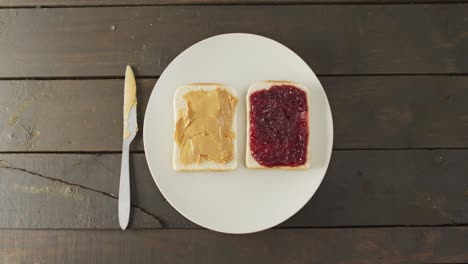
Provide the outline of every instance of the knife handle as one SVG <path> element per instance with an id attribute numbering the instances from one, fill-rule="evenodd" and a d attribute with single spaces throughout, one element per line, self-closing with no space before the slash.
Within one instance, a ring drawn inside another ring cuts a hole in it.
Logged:
<path id="1" fill-rule="evenodd" d="M 127 226 L 129 221 L 130 211 L 130 185 L 129 176 L 130 178 L 129 171 L 129 144 L 124 143 L 122 149 L 122 155 L 121 170 L 119 190 L 118 209 L 119 223 L 122 230 L 125 230 Z"/>

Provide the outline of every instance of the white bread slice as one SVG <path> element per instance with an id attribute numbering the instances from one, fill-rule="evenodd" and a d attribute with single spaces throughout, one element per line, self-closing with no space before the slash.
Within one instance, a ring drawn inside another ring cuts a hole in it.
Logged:
<path id="1" fill-rule="evenodd" d="M 231 130 L 235 133 L 233 153 L 233 158 L 231 161 L 224 164 L 220 164 L 213 161 L 204 161 L 198 164 L 189 164 L 187 165 L 180 162 L 180 148 L 174 139 L 173 156 L 173 169 L 177 171 L 218 171 L 233 170 L 237 168 L 238 164 L 237 129 L 237 105 L 234 112 Z M 179 87 L 175 92 L 173 99 L 174 128 L 175 133 L 175 127 L 178 117 L 178 113 L 187 109 L 186 99 L 183 98 L 185 94 L 191 91 L 203 90 L 207 91 L 216 89 L 217 87 L 227 91 L 236 98 L 238 98 L 235 90 L 229 87 L 216 83 L 193 83 L 195 84 L 190 84 Z"/>
<path id="2" fill-rule="evenodd" d="M 302 90 L 306 93 L 307 97 L 307 103 L 309 112 L 310 110 L 310 102 L 308 89 L 303 85 L 296 83 L 288 81 L 273 81 L 269 80 L 267 81 L 257 82 L 252 84 L 249 89 L 246 97 L 247 117 L 246 156 L 246 164 L 247 168 L 256 169 L 283 169 L 294 170 L 305 169 L 309 168 L 310 164 L 310 150 L 311 146 L 310 133 L 310 125 L 309 128 L 309 136 L 307 148 L 307 159 L 304 165 L 296 166 L 294 167 L 286 166 L 266 167 L 258 163 L 256 159 L 252 155 L 250 145 L 250 97 L 254 92 L 262 90 L 266 90 L 270 89 L 273 85 L 292 85 L 297 88 Z"/>

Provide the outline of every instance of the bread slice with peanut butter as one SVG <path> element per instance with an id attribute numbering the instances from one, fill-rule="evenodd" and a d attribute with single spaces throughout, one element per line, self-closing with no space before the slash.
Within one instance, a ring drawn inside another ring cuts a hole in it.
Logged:
<path id="1" fill-rule="evenodd" d="M 237 159 L 238 155 L 237 138 L 236 132 L 237 128 L 237 106 L 238 100 L 235 90 L 221 84 L 211 83 L 198 83 L 181 86 L 177 89 L 174 95 L 173 101 L 174 119 L 174 137 L 173 168 L 177 171 L 215 171 L 232 170 L 237 168 L 238 163 Z"/>

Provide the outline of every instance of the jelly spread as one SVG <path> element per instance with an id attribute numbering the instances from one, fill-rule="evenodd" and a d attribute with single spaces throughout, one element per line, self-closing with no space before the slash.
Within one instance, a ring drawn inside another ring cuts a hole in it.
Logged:
<path id="1" fill-rule="evenodd" d="M 308 113 L 307 94 L 302 90 L 292 85 L 272 85 L 269 89 L 257 91 L 251 94 L 249 99 L 250 105 L 250 131 L 249 136 L 251 153 L 254 158 L 260 165 L 268 167 L 275 167 L 282 166 L 293 167 L 303 165 L 307 162 L 307 151 L 309 131 L 308 124 Z"/>
<path id="2" fill-rule="evenodd" d="M 175 132 L 175 140 L 180 148 L 180 161 L 184 164 L 198 164 L 204 161 L 213 161 L 217 163 L 224 164 L 232 160 L 234 155 L 234 142 L 235 134 L 231 129 L 236 106 L 238 101 L 234 96 L 224 89 L 217 88 L 213 90 L 202 90 L 190 91 L 183 96 L 187 104 L 187 108 L 183 111 L 179 111 Z"/>

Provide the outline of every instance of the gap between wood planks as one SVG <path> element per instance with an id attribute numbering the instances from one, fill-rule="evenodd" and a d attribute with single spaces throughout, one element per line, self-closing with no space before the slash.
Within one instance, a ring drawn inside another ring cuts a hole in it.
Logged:
<path id="1" fill-rule="evenodd" d="M 449 77 L 454 76 L 468 76 L 468 73 L 377 73 L 373 74 L 316 74 L 317 78 L 324 77 L 384 77 L 394 77 L 431 76 L 445 76 Z M 35 81 L 33 80 L 42 81 L 69 80 L 121 80 L 125 79 L 125 75 L 111 75 L 107 76 L 77 76 L 55 77 L 0 77 L 0 81 Z M 136 80 L 157 79 L 161 76 L 159 75 L 136 75 Z"/>
<path id="2" fill-rule="evenodd" d="M 57 0 L 57 3 L 52 3 L 37 1 L 33 3 L 30 3 L 22 1 L 15 1 L 13 5 L 7 0 L 0 0 L 0 9 L 20 9 L 73 8 L 91 8 L 120 7 L 129 7 L 136 6 L 140 7 L 151 6 L 228 6 L 281 5 L 421 5 L 456 4 L 463 4 L 468 3 L 468 0 L 384 0 L 301 0 L 291 0 L 293 1 L 283 0 L 276 1 L 270 0 L 258 0 L 254 1 L 244 0 L 190 0 L 164 0 L 156 2 L 151 0 L 137 3 L 123 3 L 113 4 L 99 3 L 99 1 L 84 3 L 86 4 L 76 4 L 71 1 L 67 5 Z"/>
<path id="3" fill-rule="evenodd" d="M 438 148 L 367 148 L 363 149 L 357 148 L 333 148 L 332 151 L 401 151 L 426 150 L 430 151 L 435 150 L 464 150 L 468 149 L 468 148 L 464 147 L 456 148 L 458 147 L 442 147 Z M 120 154 L 122 151 L 0 151 L 0 154 L 97 154 L 101 155 L 112 154 Z M 129 152 L 132 154 L 143 154 L 146 152 L 143 150 L 133 150 Z"/>

